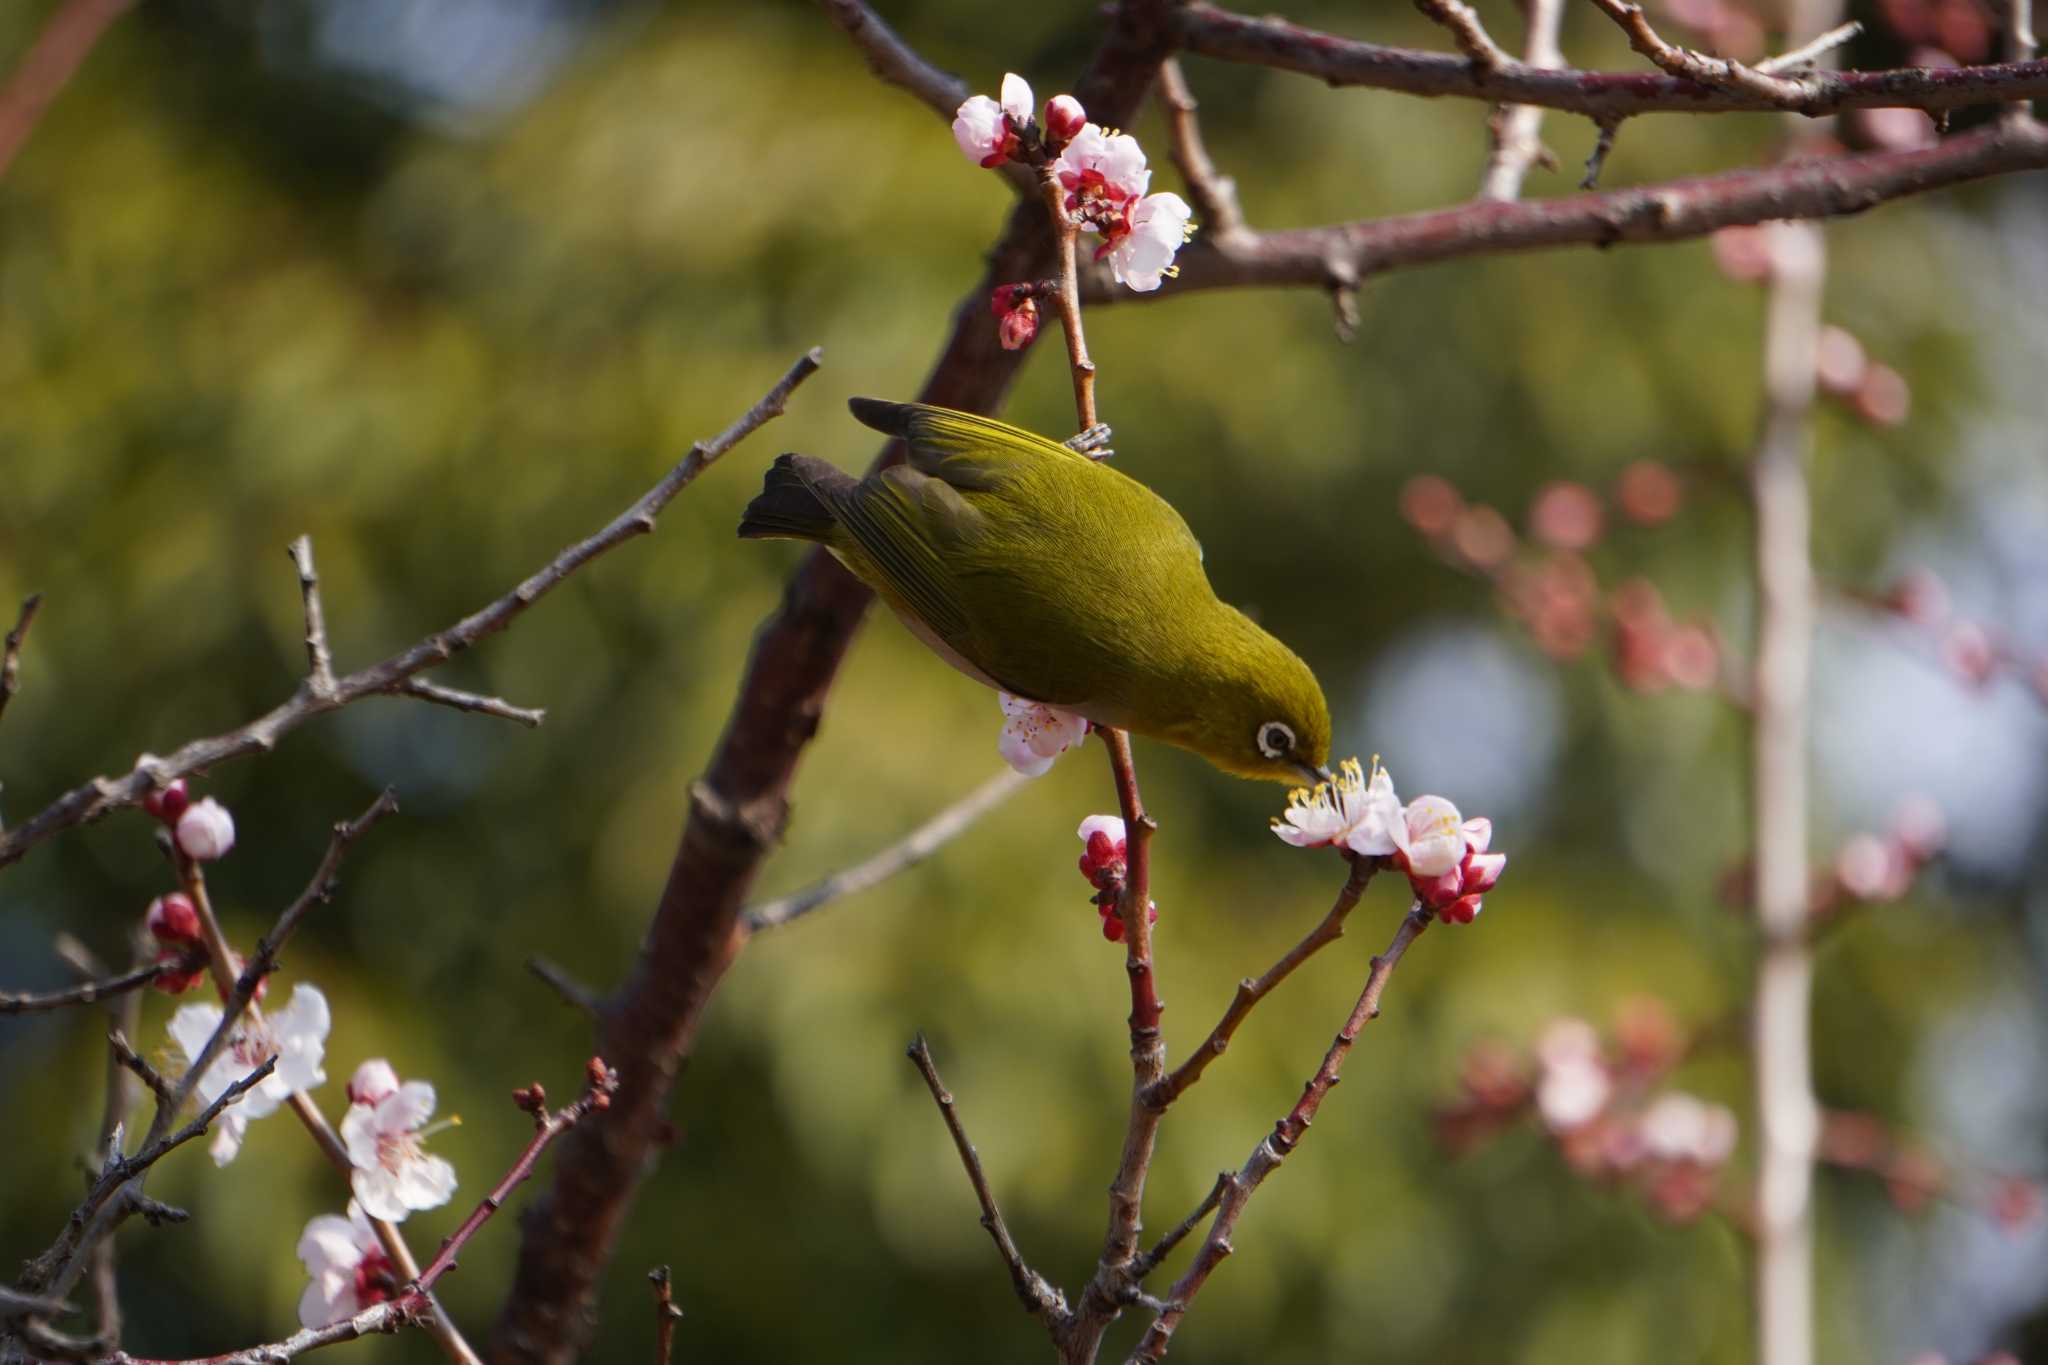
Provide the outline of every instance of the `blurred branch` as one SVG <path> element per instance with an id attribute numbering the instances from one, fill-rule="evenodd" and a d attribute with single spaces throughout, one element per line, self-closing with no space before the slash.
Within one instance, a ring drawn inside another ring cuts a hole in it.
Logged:
<path id="1" fill-rule="evenodd" d="M 1553 161 L 1540 139 L 1544 110 L 1538 105 L 1516 104 L 1497 107 L 1491 122 L 1492 146 L 1478 193 L 1481 200 L 1510 201 L 1518 198 L 1531 165 Z M 1525 22 L 1525 64 L 1536 69 L 1553 69 L 1564 65 L 1558 39 L 1564 0 L 1524 0 Z"/>
<path id="2" fill-rule="evenodd" d="M 170 1102 L 175 1089 L 159 1070 L 137 1053 L 118 1027 L 109 1031 L 108 1042 L 114 1058 L 119 1065 L 142 1081 L 156 1096 L 160 1102 Z"/>
<path id="3" fill-rule="evenodd" d="M 402 695 L 467 712 L 487 715 L 535 728 L 545 722 L 546 708 L 528 708 L 515 705 L 497 697 L 482 695 L 444 686 L 422 678 L 410 678 L 392 691 L 392 695 Z"/>
<path id="4" fill-rule="evenodd" d="M 56 95 L 63 89 L 112 23 L 131 7 L 135 0 L 64 0 L 43 27 L 4 87 L 0 87 L 0 176 L 3 176 Z"/>
<path id="5" fill-rule="evenodd" d="M 188 963 L 152 963 L 109 978 L 90 980 L 68 988 L 42 993 L 0 994 L 0 1015 L 30 1013 L 94 1003 L 148 986 L 167 970 L 173 967 L 180 971 L 189 970 Z"/>
<path id="6" fill-rule="evenodd" d="M 1147 1096 L 1148 1103 L 1163 1110 L 1199 1079 L 1210 1063 L 1223 1054 L 1235 1033 L 1252 1009 L 1310 957 L 1343 935 L 1345 920 L 1355 907 L 1379 866 L 1377 860 L 1346 854 L 1350 874 L 1328 913 L 1315 927 L 1257 980 L 1243 979 L 1225 1013 L 1206 1038 L 1172 1073 L 1162 1078 Z"/>
<path id="7" fill-rule="evenodd" d="M 712 993 L 747 937 L 739 917 L 754 876 L 784 826 L 789 782 L 820 717 L 838 667 L 873 595 L 820 548 L 808 554 L 758 635 L 722 738 L 702 779 L 693 786 L 678 849 L 634 967 L 606 1015 L 605 1053 L 622 1071 L 619 1097 L 608 1113 L 564 1142 L 553 1184 L 525 1217 L 519 1266 L 494 1333 L 493 1358 L 502 1362 L 567 1362 L 589 1328 L 585 1309 L 664 1128 L 666 1098 Z M 920 401 L 986 414 L 998 409 L 1026 353 L 1003 351 L 988 312 L 989 293 L 999 283 L 1045 278 L 1053 267 L 1052 244 L 1043 202 L 1028 198 L 1016 204 L 980 278 L 961 296 L 946 343 L 918 395 Z M 1169 0 L 1122 0 L 1087 70 L 1071 89 L 1093 119 L 1109 127 L 1132 122 L 1168 49 Z M 901 445 L 891 442 L 876 462 L 878 469 L 903 458 Z"/>
<path id="8" fill-rule="evenodd" d="M 648 1277 L 654 1291 L 656 1314 L 656 1365 L 671 1365 L 675 1327 L 684 1314 L 674 1303 L 670 1266 L 662 1265 L 650 1272 Z"/>
<path id="9" fill-rule="evenodd" d="M 41 593 L 32 593 L 24 599 L 16 623 L 4 638 L 4 647 L 0 647 L 0 713 L 4 713 L 6 706 L 18 689 L 19 652 L 41 603 Z"/>
<path id="10" fill-rule="evenodd" d="M 746 934 L 783 926 L 841 897 L 856 894 L 920 863 L 1028 785 L 1031 779 L 1017 771 L 1005 769 L 898 841 L 860 863 L 833 874 L 797 892 L 747 908 L 742 917 Z"/>
<path id="11" fill-rule="evenodd" d="M 1770 226 L 1772 267 L 1765 340 L 1765 417 L 1752 467 L 1758 597 L 1752 765 L 1756 898 L 1762 945 L 1751 1018 L 1759 1131 L 1756 1277 L 1759 1365 L 1804 1365 L 1813 1358 L 1811 1181 L 1819 1137 L 1819 1112 L 1812 1090 L 1810 1031 L 1812 957 L 1807 932 L 1807 718 L 1814 591 L 1810 552 L 1810 504 L 1804 469 L 1810 441 L 1825 261 L 1821 231 L 1810 224 L 1778 223 Z"/>
<path id="12" fill-rule="evenodd" d="M 1416 6 L 1424 15 L 1450 32 L 1457 46 L 1474 69 L 1484 71 L 1496 70 L 1513 61 L 1487 33 L 1476 11 L 1462 0 L 1415 0 Z"/>
<path id="13" fill-rule="evenodd" d="M 1511 104 L 1531 104 L 1608 121 L 1653 112 L 1703 113 L 1760 112 L 1789 108 L 1811 117 L 1856 108 L 1909 107 L 1932 111 L 2048 96 L 2048 61 L 2026 60 L 1994 65 L 1816 73 L 1782 85 L 1774 78 L 1737 86 L 1706 84 L 1683 76 L 1548 69 L 1510 59 L 1490 69 L 1461 56 L 1346 39 L 1273 18 L 1253 18 L 1197 0 L 1177 10 L 1173 25 L 1176 44 L 1187 51 L 1219 59 L 1273 67 L 1321 79 L 1334 86 L 1365 86 L 1425 96 L 1460 96 Z M 1798 87 L 1797 102 L 1786 105 L 1787 86 Z"/>
<path id="14" fill-rule="evenodd" d="M 862 0 L 821 0 L 821 5 L 830 20 L 842 30 L 865 57 L 872 72 L 883 81 L 908 91 L 950 124 L 958 108 L 973 92 L 965 81 L 928 63 Z"/>
<path id="15" fill-rule="evenodd" d="M 1337 1083 L 1345 1059 L 1365 1025 L 1378 1017 L 1380 995 L 1410 944 L 1430 925 L 1432 914 L 1418 903 L 1407 914 L 1386 951 L 1373 959 L 1368 978 L 1354 1008 L 1295 1105 L 1255 1147 L 1243 1167 L 1222 1179 L 1220 1195 L 1212 1193 L 1217 1212 L 1191 1266 L 1174 1284 L 1137 1349 L 1129 1358 L 1129 1365 L 1155 1365 L 1165 1355 L 1174 1331 L 1211 1273 L 1234 1250 L 1230 1238 L 1253 1192 L 1291 1153 L 1307 1131 L 1328 1091 Z"/>
<path id="16" fill-rule="evenodd" d="M 597 992 L 575 979 L 563 968 L 542 956 L 534 955 L 527 959 L 526 965 L 530 973 L 550 988 L 568 1004 L 594 1019 L 601 1017 L 603 1004 Z"/>
<path id="17" fill-rule="evenodd" d="M 1632 48 L 1671 75 L 1699 85 L 1755 98 L 1767 107 L 1810 114 L 1820 112 L 1807 107 L 1816 93 L 1815 77 L 1790 78 L 1773 75 L 1731 59 L 1715 57 L 1670 43 L 1655 32 L 1641 5 L 1628 0 L 1592 0 L 1623 30 Z"/>
<path id="18" fill-rule="evenodd" d="M 1161 64 L 1157 93 L 1167 115 L 1170 138 L 1170 155 L 1183 180 L 1206 236 L 1230 235 L 1245 226 L 1234 180 L 1220 173 L 1208 153 L 1200 132 L 1197 116 L 1198 105 L 1177 60 L 1170 59 Z"/>
<path id="19" fill-rule="evenodd" d="M 1026 1263 L 1002 1219 L 977 1153 L 955 1109 L 954 1100 L 941 1081 L 924 1034 L 920 1031 L 905 1052 L 923 1078 L 951 1135 L 982 1211 L 981 1224 L 991 1237 L 1010 1274 L 1018 1298 L 1028 1313 L 1044 1318 L 1056 1338 L 1066 1330 L 1071 1316 L 1063 1294 Z"/>
<path id="20" fill-rule="evenodd" d="M 281 736 L 305 721 L 373 694 L 401 691 L 415 675 L 440 664 L 503 628 L 573 573 L 607 551 L 652 529 L 667 504 L 708 466 L 767 421 L 781 414 L 791 392 L 819 367 L 820 355 L 815 349 L 803 356 L 761 400 L 716 438 L 698 443 L 656 484 L 598 532 L 566 548 L 518 586 L 471 615 L 376 664 L 321 685 L 319 661 L 325 650 L 324 625 L 318 610 L 317 582 L 308 583 L 311 566 L 310 546 L 303 537 L 292 546 L 295 562 L 304 548 L 301 579 L 308 606 L 308 650 L 314 662 L 310 675 L 286 702 L 236 730 L 188 743 L 166 757 L 145 756 L 121 778 L 98 777 L 68 792 L 24 824 L 0 836 L 0 869 L 22 857 L 30 848 L 61 831 L 141 801 L 152 789 L 235 758 L 273 749 Z M 490 713 L 525 718 L 501 703 Z M 456 694 L 440 688 L 429 700 L 444 701 Z"/>
<path id="21" fill-rule="evenodd" d="M 1451 208 L 1312 228 L 1245 232 L 1226 240 L 1199 238 L 1180 254 L 1176 288 L 1143 295 L 1111 290 L 1106 272 L 1090 271 L 1084 297 L 1097 302 L 1168 297 L 1194 289 L 1258 286 L 1350 287 L 1372 272 L 1475 256 L 1570 245 L 1666 242 L 1698 237 L 1728 226 L 1851 215 L 1891 200 L 1992 176 L 2048 167 L 2048 127 L 2029 120 L 1998 123 L 1924 149 L 1819 158 L 1601 193 L 1510 203 L 1479 201 Z"/>

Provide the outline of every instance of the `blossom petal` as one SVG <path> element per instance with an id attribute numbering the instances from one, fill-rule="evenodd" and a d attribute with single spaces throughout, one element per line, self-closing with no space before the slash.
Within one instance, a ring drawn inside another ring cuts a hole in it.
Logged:
<path id="1" fill-rule="evenodd" d="M 1405 850 L 1411 875 L 1426 879 L 1438 877 L 1458 866 L 1465 853 L 1463 822 L 1456 806 L 1445 798 L 1430 795 L 1417 798 L 1406 807 L 1405 822 L 1408 841 Z"/>
<path id="2" fill-rule="evenodd" d="M 996 101 L 984 95 L 974 95 L 959 106 L 952 128 L 958 147 L 967 158 L 979 165 L 1000 152 L 1006 138 L 1003 109 Z"/>
<path id="3" fill-rule="evenodd" d="M 298 1316 L 303 1328 L 318 1329 L 351 1317 L 360 1309 L 354 1289 L 353 1275 L 345 1279 L 338 1275 L 318 1275 L 308 1284 L 299 1301 Z"/>
<path id="4" fill-rule="evenodd" d="M 350 1174 L 351 1190 L 369 1217 L 392 1222 L 404 1221 L 410 1210 L 399 1192 L 400 1174 L 377 1164 L 369 1166 L 357 1165 Z"/>
<path id="5" fill-rule="evenodd" d="M 184 1053 L 188 1064 L 196 1061 L 222 1020 L 224 1012 L 220 1005 L 209 1003 L 193 1003 L 180 1006 L 174 1013 L 167 1026 L 170 1035 Z"/>
<path id="6" fill-rule="evenodd" d="M 1005 73 L 1001 86 L 1001 109 L 1020 129 L 1031 121 L 1035 104 L 1034 94 L 1029 84 L 1016 73 Z"/>
<path id="7" fill-rule="evenodd" d="M 354 1167 L 367 1169 L 379 1165 L 378 1127 L 375 1109 L 369 1106 L 354 1105 L 350 1107 L 342 1119 L 340 1133 L 350 1161 Z"/>
<path id="8" fill-rule="evenodd" d="M 1080 824 L 1077 834 L 1085 844 L 1095 832 L 1105 833 L 1113 843 L 1126 843 L 1127 835 L 1125 822 L 1118 816 L 1099 814 L 1089 816 Z"/>
<path id="9" fill-rule="evenodd" d="M 238 1154 L 246 1134 L 247 1118 L 239 1113 L 230 1112 L 222 1115 L 217 1121 L 215 1131 L 208 1148 L 209 1154 L 217 1167 L 223 1167 L 233 1161 Z"/>
<path id="10" fill-rule="evenodd" d="M 452 1197 L 457 1185 L 456 1175 L 452 1164 L 444 1158 L 433 1156 L 420 1156 L 401 1163 L 396 1180 L 396 1195 L 407 1207 L 414 1210 L 432 1209 L 447 1203 Z"/>
<path id="11" fill-rule="evenodd" d="M 436 1104 L 436 1092 L 430 1081 L 407 1081 L 376 1106 L 376 1124 L 379 1129 L 388 1133 L 414 1130 L 424 1125 L 433 1114 Z"/>

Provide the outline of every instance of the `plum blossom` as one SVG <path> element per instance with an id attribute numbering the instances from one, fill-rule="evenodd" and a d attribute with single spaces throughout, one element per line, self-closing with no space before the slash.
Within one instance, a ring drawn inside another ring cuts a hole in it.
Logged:
<path id="1" fill-rule="evenodd" d="M 178 817 L 175 826 L 175 836 L 179 849 L 188 857 L 198 861 L 211 861 L 223 856 L 234 847 L 235 829 L 231 813 L 215 799 L 208 797 L 190 806 Z"/>
<path id="2" fill-rule="evenodd" d="M 295 987 L 290 1001 L 281 1009 L 264 1016 L 252 1014 L 243 1019 L 228 1042 L 200 1078 L 196 1087 L 202 1103 L 209 1104 L 268 1058 L 277 1058 L 276 1069 L 243 1096 L 224 1119 L 211 1150 L 217 1165 L 226 1165 L 237 1153 L 247 1123 L 271 1114 L 293 1094 L 322 1085 L 326 1078 L 321 1066 L 332 1015 L 323 994 L 314 986 L 303 983 Z M 190 1063 L 196 1062 L 224 1017 L 221 1005 L 197 1002 L 179 1007 L 167 1029 Z"/>
<path id="3" fill-rule="evenodd" d="M 185 779 L 179 778 L 161 788 L 153 789 L 143 799 L 143 810 L 166 825 L 174 826 L 190 804 L 189 785 Z"/>
<path id="4" fill-rule="evenodd" d="M 1014 73 L 1006 73 L 1002 82 L 1000 102 L 985 95 L 972 96 L 958 107 L 952 127 L 956 142 L 964 155 L 983 168 L 994 168 L 1013 158 L 1021 148 L 1019 136 L 1031 122 L 1034 98 L 1029 84 Z"/>
<path id="5" fill-rule="evenodd" d="M 1290 803 L 1282 818 L 1271 821 L 1273 832 L 1285 842 L 1297 847 L 1343 846 L 1363 856 L 1391 855 L 1407 836 L 1402 811 L 1389 774 L 1374 760 L 1370 781 L 1356 758 L 1343 761 L 1336 778 L 1310 789 L 1297 789 L 1290 793 Z"/>
<path id="6" fill-rule="evenodd" d="M 1124 205 L 1145 196 L 1151 175 L 1146 156 L 1137 140 L 1128 134 L 1107 132 L 1091 122 L 1081 128 L 1054 163 L 1054 172 L 1068 193 L 1067 207 L 1087 224 L 1105 210 L 1121 217 Z"/>
<path id="7" fill-rule="evenodd" d="M 352 1317 L 366 1308 L 394 1297 L 401 1281 L 360 1205 L 351 1200 L 346 1217 L 331 1214 L 319 1215 L 308 1222 L 300 1237 L 296 1251 L 311 1280 L 299 1302 L 299 1318 L 304 1328 L 317 1329 Z"/>
<path id="8" fill-rule="evenodd" d="M 341 1124 L 341 1135 L 352 1165 L 351 1189 L 369 1216 L 395 1222 L 404 1220 L 411 1211 L 433 1208 L 449 1201 L 456 1187 L 455 1171 L 446 1159 L 426 1154 L 421 1144 L 437 1098 L 432 1084 L 423 1081 L 397 1082 L 396 1071 L 380 1058 L 359 1067 L 350 1085 L 352 1103 Z"/>
<path id="9" fill-rule="evenodd" d="M 1085 846 L 1078 868 L 1096 889 L 1092 901 L 1097 907 L 1105 940 L 1116 942 L 1124 937 L 1124 924 L 1119 911 L 1124 892 L 1128 853 L 1127 828 L 1123 818 L 1097 813 L 1084 819 L 1077 831 Z M 1149 922 L 1156 923 L 1159 917 L 1157 905 L 1148 901 Z"/>
<path id="10" fill-rule="evenodd" d="M 1085 111 L 1077 99 L 1069 94 L 1060 94 L 1048 101 L 1045 110 L 1045 128 L 1049 140 L 1058 144 L 1066 144 L 1084 129 L 1087 121 Z"/>
<path id="11" fill-rule="evenodd" d="M 154 962 L 165 969 L 155 978 L 154 987 L 168 994 L 180 994 L 194 986 L 206 973 L 201 927 L 194 902 L 183 893 L 175 892 L 153 899 L 145 913 L 145 929 L 160 945 Z"/>
<path id="12" fill-rule="evenodd" d="M 1583 1019 L 1566 1018 L 1553 1021 L 1539 1041 L 1537 1050 L 1541 1071 L 1536 1088 L 1537 1110 L 1553 1133 L 1568 1133 L 1591 1123 L 1606 1107 L 1614 1091 L 1596 1030 Z"/>
<path id="13" fill-rule="evenodd" d="M 1191 209 L 1177 194 L 1166 192 L 1143 197 L 1129 208 L 1126 232 L 1108 239 L 1103 250 L 1117 281 L 1137 292 L 1154 292 L 1160 287 L 1163 277 L 1173 272 L 1172 261 L 1178 250 L 1192 235 Z"/>
<path id="14" fill-rule="evenodd" d="M 1643 1113 L 1639 1121 L 1639 1133 L 1650 1155 L 1669 1161 L 1689 1162 L 1708 1167 L 1719 1166 L 1733 1154 L 1739 1134 L 1738 1120 L 1728 1108 L 1684 1092 L 1674 1091 L 1660 1095 Z"/>
<path id="15" fill-rule="evenodd" d="M 999 285 L 991 292 L 990 306 L 998 321 L 1000 342 L 1004 349 L 1019 350 L 1030 344 L 1037 334 L 1041 313 L 1035 300 L 1035 287 L 1028 283 Z"/>
<path id="16" fill-rule="evenodd" d="M 1092 727 L 1086 719 L 1074 713 L 1005 693 L 999 693 L 999 700 L 1006 719 L 998 744 L 999 753 L 1012 768 L 1028 776 L 1042 776 L 1060 754 L 1083 741 Z"/>
<path id="17" fill-rule="evenodd" d="M 1395 859 L 1407 872 L 1416 898 L 1446 923 L 1472 923 L 1482 908 L 1482 896 L 1498 882 L 1507 861 L 1505 853 L 1489 853 L 1491 821 L 1483 817 L 1462 821 L 1456 807 L 1442 797 L 1426 796 L 1411 802 L 1404 813 L 1408 841 Z"/>

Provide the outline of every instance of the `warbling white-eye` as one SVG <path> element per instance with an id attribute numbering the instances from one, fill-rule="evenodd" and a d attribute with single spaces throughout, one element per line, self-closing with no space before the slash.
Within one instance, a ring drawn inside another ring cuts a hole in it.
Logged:
<path id="1" fill-rule="evenodd" d="M 1312 785 L 1325 776 L 1331 722 L 1322 689 L 1305 662 L 1215 593 L 1203 568 L 1201 547 L 1176 509 L 1140 483 L 1066 445 L 984 417 L 937 407 L 855 398 L 849 406 L 860 422 L 907 441 L 908 461 L 861 480 L 805 454 L 780 455 L 739 525 L 742 538 L 787 538 L 821 543 L 882 598 L 917 636 L 956 668 L 992 687 L 1191 750 L 1225 771 L 1241 776 Z"/>

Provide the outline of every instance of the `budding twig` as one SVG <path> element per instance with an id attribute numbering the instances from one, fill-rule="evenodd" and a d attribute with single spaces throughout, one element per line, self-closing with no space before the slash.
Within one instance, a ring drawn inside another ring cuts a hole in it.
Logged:
<path id="1" fill-rule="evenodd" d="M 671 1365 L 675 1325 L 682 1319 L 684 1312 L 673 1303 L 671 1267 L 663 1265 L 651 1271 L 648 1277 L 654 1293 L 656 1314 L 656 1365 Z"/>
<path id="2" fill-rule="evenodd" d="M 925 1034 L 918 1032 L 905 1052 L 922 1076 L 951 1135 L 982 1211 L 981 1224 L 988 1232 L 1008 1270 L 1019 1300 L 1028 1313 L 1045 1318 L 1055 1335 L 1064 1330 L 1070 1314 L 1063 1294 L 1026 1263 L 1002 1218 L 979 1157 L 957 1113 L 953 1097 L 940 1080 Z"/>
<path id="3" fill-rule="evenodd" d="M 89 980 L 68 988 L 41 993 L 0 993 L 0 1015 L 30 1013 L 98 1002 L 148 986 L 166 971 L 175 967 L 181 973 L 197 963 L 152 963 L 109 978 Z"/>
<path id="4" fill-rule="evenodd" d="M 598 531 L 567 547 L 520 584 L 472 614 L 381 661 L 336 679 L 329 696 L 304 686 L 268 713 L 234 730 L 189 742 L 165 757 L 146 756 L 120 778 L 98 777 L 70 790 L 19 827 L 0 835 L 0 869 L 20 859 L 29 849 L 64 830 L 140 801 L 150 792 L 179 777 L 206 770 L 232 759 L 273 749 L 283 735 L 313 717 L 344 707 L 366 696 L 400 691 L 413 676 L 439 665 L 505 627 L 571 575 L 607 551 L 654 529 L 664 508 L 706 468 L 766 422 L 783 412 L 790 393 L 821 365 L 820 353 L 814 349 L 798 360 L 763 398 L 717 437 L 697 443 L 660 481 Z M 475 709 L 525 722 L 529 715 L 503 704 Z M 425 699 L 446 702 L 446 695 L 431 695 Z"/>
<path id="5" fill-rule="evenodd" d="M 1030 783 L 1031 778 L 1007 768 L 893 844 L 854 866 L 838 871 L 800 891 L 752 906 L 741 913 L 748 934 L 785 925 L 835 900 L 861 892 L 920 863 Z"/>

